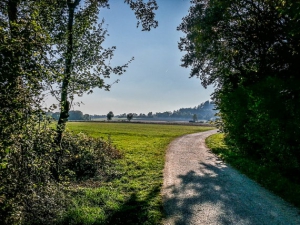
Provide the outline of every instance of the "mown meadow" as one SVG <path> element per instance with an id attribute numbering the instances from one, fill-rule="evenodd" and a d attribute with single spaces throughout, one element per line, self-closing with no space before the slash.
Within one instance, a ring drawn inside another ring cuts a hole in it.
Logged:
<path id="1" fill-rule="evenodd" d="M 90 122 L 70 122 L 67 127 L 69 131 L 76 133 L 83 133 L 96 138 L 101 137 L 105 139 L 110 139 L 113 143 L 122 153 L 123 157 L 115 161 L 114 174 L 111 178 L 105 181 L 87 181 L 76 184 L 71 188 L 72 195 L 73 207 L 68 210 L 63 222 L 65 224 L 160 224 L 161 220 L 163 216 L 162 203 L 160 192 L 162 184 L 165 155 L 168 144 L 177 137 L 186 134 L 205 131 L 212 129 L 214 127 L 156 124 L 116 123 Z"/>

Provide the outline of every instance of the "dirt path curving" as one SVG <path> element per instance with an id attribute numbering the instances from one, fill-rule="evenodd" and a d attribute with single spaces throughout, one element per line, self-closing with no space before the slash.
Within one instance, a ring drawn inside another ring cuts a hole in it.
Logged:
<path id="1" fill-rule="evenodd" d="M 216 130 L 188 135 L 178 138 L 171 143 L 167 152 L 164 173 L 164 182 L 162 192 L 166 217 L 164 221 L 165 225 L 225 225 L 300 225 L 300 217 L 299 210 L 292 207 L 281 199 L 267 191 L 251 180 L 224 163 L 208 150 L 205 145 L 205 138 L 216 132 Z"/>

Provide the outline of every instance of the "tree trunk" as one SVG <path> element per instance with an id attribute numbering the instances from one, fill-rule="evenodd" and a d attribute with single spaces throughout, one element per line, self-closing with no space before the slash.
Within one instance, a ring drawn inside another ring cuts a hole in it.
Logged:
<path id="1" fill-rule="evenodd" d="M 78 4 L 79 4 L 80 0 L 76 0 L 73 4 L 70 0 L 67 1 L 69 11 L 67 29 L 67 49 L 66 54 L 65 65 L 64 78 L 62 82 L 61 96 L 60 105 L 61 108 L 60 115 L 57 126 L 57 135 L 56 144 L 60 144 L 62 139 L 62 135 L 65 129 L 66 123 L 68 119 L 69 116 L 70 104 L 68 100 L 68 92 L 69 84 L 71 76 L 72 69 L 73 47 L 73 33 L 74 13 L 75 9 Z"/>

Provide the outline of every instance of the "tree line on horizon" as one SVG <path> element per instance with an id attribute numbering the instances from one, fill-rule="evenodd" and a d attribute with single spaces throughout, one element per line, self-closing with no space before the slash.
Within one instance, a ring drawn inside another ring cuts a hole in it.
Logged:
<path id="1" fill-rule="evenodd" d="M 206 101 L 195 107 L 181 108 L 178 110 L 162 112 L 158 112 L 154 113 L 150 112 L 146 114 L 142 113 L 138 114 L 139 113 L 124 113 L 119 115 L 115 115 L 112 117 L 123 118 L 127 118 L 127 115 L 133 114 L 128 118 L 133 119 L 131 118 L 144 119 L 148 119 L 163 118 L 168 119 L 172 118 L 189 120 L 193 119 L 196 114 L 197 120 L 214 120 L 217 118 L 216 113 L 218 113 L 218 109 L 216 111 L 214 102 L 210 101 Z M 81 110 L 69 110 L 69 116 L 68 120 L 83 120 L 87 121 L 91 120 L 107 118 L 107 115 L 88 114 L 84 114 Z M 59 112 L 47 112 L 46 114 L 56 120 L 60 119 L 59 118 Z"/>
<path id="2" fill-rule="evenodd" d="M 200 104 L 200 105 L 193 107 L 185 108 L 181 108 L 172 112 L 171 111 L 159 112 L 155 112 L 157 113 L 150 112 L 147 114 L 142 113 L 138 114 L 133 112 L 133 116 L 136 118 L 167 118 L 165 119 L 171 118 L 184 119 L 188 120 L 192 119 L 195 114 L 199 120 L 213 120 L 217 118 L 215 114 L 219 111 L 215 109 L 215 105 L 214 102 L 210 101 L 205 101 L 205 102 Z M 117 116 L 120 118 L 126 118 L 126 113 L 124 113 Z"/>

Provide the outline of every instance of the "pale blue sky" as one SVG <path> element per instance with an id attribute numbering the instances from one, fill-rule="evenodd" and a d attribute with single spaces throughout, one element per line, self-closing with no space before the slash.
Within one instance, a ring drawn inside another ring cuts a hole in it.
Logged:
<path id="1" fill-rule="evenodd" d="M 104 46 L 116 46 L 115 56 L 112 61 L 112 65 L 121 65 L 127 62 L 132 56 L 136 59 L 130 64 L 126 73 L 121 76 L 112 76 L 111 83 L 116 79 L 120 79 L 120 83 L 114 84 L 109 92 L 102 90 L 94 90 L 94 93 L 77 99 L 77 101 L 81 101 L 85 103 L 79 107 L 74 107 L 85 113 L 94 114 L 107 114 L 110 110 L 116 114 L 133 112 L 140 113 L 171 111 L 184 107 L 193 107 L 209 99 L 214 88 L 203 89 L 198 78 L 193 78 L 189 79 L 189 70 L 180 66 L 180 59 L 184 53 L 181 53 L 178 48 L 178 44 L 179 40 L 184 34 L 175 29 L 181 22 L 182 17 L 186 16 L 190 5 L 189 0 L 157 0 L 159 8 L 156 12 L 156 18 L 159 23 L 159 27 L 148 32 L 141 32 L 141 27 L 136 28 L 137 21 L 133 12 L 123 0 L 110 0 L 110 9 L 102 9 L 100 13 L 100 19 L 104 18 L 107 25 L 109 36 L 105 42 Z"/>

